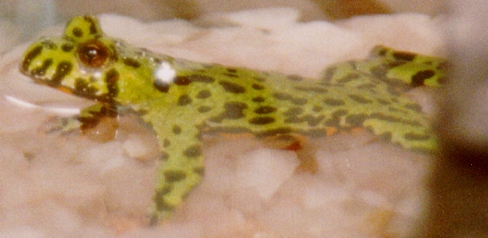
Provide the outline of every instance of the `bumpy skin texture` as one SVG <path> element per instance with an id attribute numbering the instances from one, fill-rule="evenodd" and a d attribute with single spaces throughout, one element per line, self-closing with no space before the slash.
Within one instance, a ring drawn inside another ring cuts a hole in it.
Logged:
<path id="1" fill-rule="evenodd" d="M 441 59 L 396 51 L 383 47 L 376 47 L 368 60 L 347 62 L 329 67 L 321 80 L 313 80 L 276 73 L 256 71 L 242 68 L 226 67 L 216 64 L 201 64 L 164 55 L 157 55 L 142 49 L 132 47 L 119 40 L 112 39 L 104 35 L 96 18 L 92 16 L 71 18 L 61 38 L 42 38 L 31 45 L 26 52 L 20 67 L 22 73 L 31 77 L 36 82 L 97 101 L 96 105 L 84 110 L 86 116 L 79 117 L 84 124 L 95 124 L 98 116 L 115 115 L 117 106 L 126 106 L 138 112 L 141 116 L 156 132 L 162 152 L 154 200 L 155 206 L 153 221 L 167 216 L 200 181 L 203 173 L 202 134 L 222 132 L 231 133 L 251 133 L 259 137 L 287 134 L 302 134 L 312 136 L 325 136 L 358 128 L 365 128 L 375 135 L 407 149 L 429 151 L 436 150 L 436 140 L 431 131 L 428 119 L 417 104 L 401 95 L 404 90 L 419 85 L 439 85 L 443 76 Z"/>

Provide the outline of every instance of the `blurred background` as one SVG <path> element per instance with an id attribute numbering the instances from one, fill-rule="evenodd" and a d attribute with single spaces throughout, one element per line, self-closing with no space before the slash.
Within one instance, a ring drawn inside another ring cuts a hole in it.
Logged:
<path id="1" fill-rule="evenodd" d="M 451 25 L 449 50 L 455 66 L 454 74 L 456 79 L 451 87 L 446 90 L 449 96 L 444 107 L 445 115 L 440 122 L 442 138 L 447 138 L 444 147 L 457 149 L 445 152 L 444 156 L 436 162 L 432 178 L 431 188 L 433 205 L 430 211 L 431 215 L 426 223 L 429 228 L 429 237 L 486 237 L 488 222 L 488 184 L 486 179 L 488 175 L 488 147 L 488 125 L 486 101 L 488 100 L 487 66 L 488 56 L 488 35 L 482 22 L 488 22 L 488 9 L 486 0 L 466 1 L 452 1 L 450 8 L 457 17 L 452 19 Z M 218 12 L 227 12 L 268 7 L 292 7 L 300 10 L 302 14 L 301 21 L 327 20 L 334 21 L 361 15 L 378 14 L 389 14 L 405 12 L 416 12 L 434 16 L 445 12 L 445 0 L 266 0 L 103 0 L 64 1 L 58 0 L 0 0 L 0 55 L 14 45 L 27 40 L 40 30 L 52 25 L 63 22 L 75 15 L 107 13 L 114 13 L 137 18 L 143 21 L 152 21 L 177 18 L 196 22 L 204 16 Z M 467 129 L 476 125 L 474 132 Z M 461 149 L 450 145 L 462 145 Z M 462 117 L 458 115 L 471 115 L 471 117 Z M 468 79 L 475 83 L 466 83 Z"/>
<path id="2" fill-rule="evenodd" d="M 412 0 L 408 1 L 400 0 L 267 0 L 263 1 L 249 0 L 236 1 L 232 0 L 93 0 L 73 1 L 51 0 L 1 0 L 0 5 L 0 34 L 18 34 L 21 40 L 25 40 L 39 30 L 57 23 L 62 22 L 75 15 L 107 13 L 114 13 L 134 17 L 146 21 L 152 21 L 164 19 L 177 18 L 189 20 L 195 20 L 205 15 L 216 12 L 225 12 L 267 7 L 293 7 L 299 9 L 303 13 L 301 21 L 324 20 L 334 20 L 346 18 L 358 15 L 377 14 L 385 14 L 401 12 L 417 12 L 435 15 L 441 11 L 444 0 Z"/>

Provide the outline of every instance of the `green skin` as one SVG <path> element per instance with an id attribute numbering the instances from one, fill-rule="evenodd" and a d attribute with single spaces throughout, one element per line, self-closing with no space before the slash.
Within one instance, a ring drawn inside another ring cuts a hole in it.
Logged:
<path id="1" fill-rule="evenodd" d="M 100 117 L 116 115 L 117 106 L 124 106 L 138 112 L 143 120 L 151 126 L 157 135 L 162 152 L 155 193 L 153 221 L 169 216 L 171 212 L 201 180 L 203 174 L 202 133 L 251 133 L 259 137 L 289 134 L 302 134 L 310 136 L 323 136 L 358 128 L 364 128 L 377 136 L 407 149 L 425 151 L 436 151 L 436 139 L 431 130 L 428 119 L 417 104 L 408 98 L 402 96 L 402 92 L 412 87 L 424 85 L 438 86 L 443 77 L 443 59 L 396 51 L 383 47 L 376 47 L 368 59 L 334 65 L 325 70 L 322 80 L 314 80 L 274 73 L 210 64 L 197 63 L 164 55 L 157 55 L 142 49 L 133 47 L 104 35 L 96 18 L 92 16 L 80 16 L 69 20 L 62 37 L 39 39 L 27 49 L 20 67 L 21 72 L 37 82 L 96 101 L 96 105 L 83 110 L 79 120 L 86 126 L 96 124 Z M 163 63 L 174 75 L 156 77 L 156 72 Z"/>

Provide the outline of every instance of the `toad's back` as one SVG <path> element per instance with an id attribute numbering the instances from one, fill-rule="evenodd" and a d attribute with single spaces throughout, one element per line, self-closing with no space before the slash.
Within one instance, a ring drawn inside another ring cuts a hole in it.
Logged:
<path id="1" fill-rule="evenodd" d="M 370 59 L 335 65 L 327 70 L 323 79 L 319 81 L 275 73 L 263 72 L 240 68 L 232 68 L 214 64 L 202 64 L 151 53 L 146 50 L 132 47 L 103 35 L 96 17 L 87 16 L 73 18 L 68 24 L 62 38 L 44 38 L 32 44 L 25 54 L 20 70 L 38 82 L 97 101 L 99 105 L 84 109 L 94 115 L 101 109 L 113 109 L 118 105 L 128 106 L 141 113 L 142 117 L 155 131 L 162 149 L 162 163 L 158 174 L 155 201 L 155 218 L 168 214 L 201 179 L 203 171 L 203 161 L 201 137 L 202 133 L 224 132 L 235 133 L 248 132 L 260 137 L 280 134 L 331 135 L 338 131 L 347 131 L 358 127 L 365 128 L 374 134 L 408 149 L 428 151 L 436 148 L 435 139 L 431 132 L 427 118 L 418 105 L 409 99 L 401 96 L 401 91 L 412 85 L 437 84 L 442 75 L 440 68 L 442 61 L 434 58 L 389 50 L 383 47 L 376 47 Z M 93 118 L 86 120 L 93 122 Z"/>

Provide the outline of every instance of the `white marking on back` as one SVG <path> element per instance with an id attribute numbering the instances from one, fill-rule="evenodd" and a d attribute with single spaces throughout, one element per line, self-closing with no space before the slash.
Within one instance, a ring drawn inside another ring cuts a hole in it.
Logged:
<path id="1" fill-rule="evenodd" d="M 159 67 L 155 70 L 154 76 L 155 76 L 157 83 L 156 81 L 157 84 L 168 85 L 172 83 L 173 83 L 174 80 L 176 75 L 176 72 L 171 66 L 168 62 L 162 62 Z"/>

